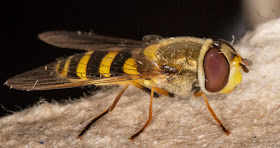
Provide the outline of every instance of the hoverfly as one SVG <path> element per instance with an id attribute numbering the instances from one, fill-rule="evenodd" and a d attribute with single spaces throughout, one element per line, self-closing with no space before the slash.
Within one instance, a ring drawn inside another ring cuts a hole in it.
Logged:
<path id="1" fill-rule="evenodd" d="M 179 95 L 187 95 L 193 92 L 195 96 L 202 96 L 211 114 L 227 135 L 231 134 L 216 116 L 214 112 L 211 108 L 207 100 L 206 95 L 211 95 L 219 93 L 229 93 L 241 82 L 242 78 L 241 68 L 245 73 L 250 72 L 245 66 L 251 66 L 252 62 L 247 59 L 243 59 L 227 41 L 223 40 L 203 39 L 192 37 L 173 37 L 165 39 L 159 36 L 153 35 L 144 36 L 142 41 L 108 37 L 87 33 L 63 31 L 52 31 L 39 34 L 39 38 L 43 41 L 54 46 L 82 50 L 87 52 L 80 54 L 76 54 L 64 59 L 59 59 L 54 62 L 30 71 L 24 73 L 7 80 L 6 85 L 15 89 L 31 91 L 40 90 L 59 89 L 91 85 L 114 85 L 112 84 L 124 85 L 124 87 L 112 104 L 100 114 L 92 119 L 90 123 L 86 126 L 78 136 L 80 138 L 90 127 L 94 122 L 114 109 L 117 103 L 130 84 L 151 94 L 149 110 L 149 117 L 145 125 L 135 134 L 130 137 L 131 140 L 138 136 L 147 126 L 152 119 L 152 107 L 153 97 L 160 94 L 168 96 Z"/>

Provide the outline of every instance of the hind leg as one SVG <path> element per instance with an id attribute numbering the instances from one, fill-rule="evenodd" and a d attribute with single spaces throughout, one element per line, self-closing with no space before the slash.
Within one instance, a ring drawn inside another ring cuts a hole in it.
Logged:
<path id="1" fill-rule="evenodd" d="M 97 121 L 99 119 L 108 113 L 112 111 L 113 111 L 114 108 L 123 94 L 127 88 L 128 88 L 129 84 L 127 84 L 118 95 L 115 99 L 111 106 L 109 107 L 100 114 L 92 119 L 82 131 L 78 136 L 78 138 L 80 138 L 81 139 L 84 133 L 89 129 L 91 125 Z"/>

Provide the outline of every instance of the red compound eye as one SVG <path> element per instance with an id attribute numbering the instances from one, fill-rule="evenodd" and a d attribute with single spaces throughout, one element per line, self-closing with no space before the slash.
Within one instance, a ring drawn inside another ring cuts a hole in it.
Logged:
<path id="1" fill-rule="evenodd" d="M 205 55 L 204 59 L 204 63 L 205 81 L 205 87 L 207 91 L 212 92 L 217 92 L 223 89 L 226 85 L 228 81 L 229 73 L 230 69 L 229 64 L 224 54 L 216 47 L 211 47 L 207 52 Z"/>

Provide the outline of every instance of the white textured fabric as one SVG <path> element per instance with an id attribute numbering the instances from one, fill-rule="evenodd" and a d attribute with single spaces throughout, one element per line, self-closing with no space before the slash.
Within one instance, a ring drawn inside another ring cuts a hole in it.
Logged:
<path id="1" fill-rule="evenodd" d="M 73 102 L 66 102 L 62 104 L 54 103 L 41 102 L 33 107 L 0 119 L 0 147 L 116 147 L 280 147 L 280 20 L 275 20 L 262 25 L 252 32 L 248 34 L 235 46 L 237 50 L 244 58 L 254 55 L 250 59 L 254 62 L 253 66 L 249 67 L 250 72 L 243 75 L 243 82 L 231 93 L 227 95 L 208 96 L 209 102 L 219 118 L 232 134 L 227 137 L 214 120 L 207 109 L 203 98 L 195 98 L 191 95 L 177 98 L 162 97 L 154 99 L 153 116 L 153 120 L 143 133 L 132 142 L 128 138 L 140 129 L 146 121 L 148 116 L 149 99 L 149 95 L 135 88 L 131 87 L 126 91 L 114 111 L 105 116 L 96 122 L 84 136 L 82 140 L 76 138 L 79 133 L 90 120 L 91 118 L 100 113 L 110 105 L 121 88 L 117 88 L 113 90 L 102 90 L 92 97 Z"/>

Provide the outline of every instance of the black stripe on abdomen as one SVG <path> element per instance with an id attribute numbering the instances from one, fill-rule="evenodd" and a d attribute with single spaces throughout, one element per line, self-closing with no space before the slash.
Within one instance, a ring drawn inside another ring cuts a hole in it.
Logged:
<path id="1" fill-rule="evenodd" d="M 76 70 L 80 60 L 81 60 L 81 58 L 85 55 L 83 52 L 82 54 L 78 54 L 74 55 L 74 56 L 71 60 L 70 64 L 69 65 L 68 73 L 67 77 L 72 78 L 79 78 L 77 75 L 77 74 Z"/>
<path id="2" fill-rule="evenodd" d="M 103 51 L 96 51 L 98 52 L 93 52 L 93 53 L 90 58 L 88 62 L 86 72 L 87 70 L 87 76 L 88 78 L 95 77 L 99 77 L 100 75 L 99 70 L 100 64 L 102 60 L 109 52 Z"/>
<path id="3" fill-rule="evenodd" d="M 112 76 L 118 76 L 124 73 L 123 70 L 123 66 L 127 59 L 132 57 L 131 53 L 127 52 L 119 52 L 116 56 L 112 62 L 110 69 L 110 74 L 111 72 Z"/>
<path id="4" fill-rule="evenodd" d="M 63 69 L 65 65 L 66 59 L 62 59 L 64 60 L 58 60 L 58 62 L 56 64 L 58 64 L 59 61 L 59 67 L 58 67 L 57 71 L 58 73 L 62 73 Z M 56 66 L 57 66 L 57 65 L 56 65 Z"/>

